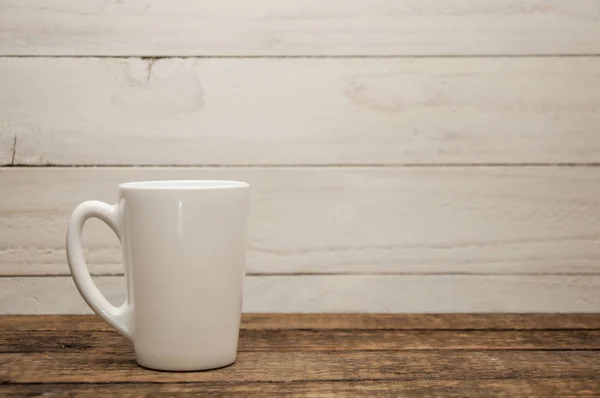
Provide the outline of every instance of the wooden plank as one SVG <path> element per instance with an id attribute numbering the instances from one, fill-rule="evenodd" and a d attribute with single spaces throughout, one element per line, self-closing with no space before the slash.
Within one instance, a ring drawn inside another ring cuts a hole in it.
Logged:
<path id="1" fill-rule="evenodd" d="M 396 2 L 392 0 L 345 0 L 342 6 L 334 0 L 310 0 L 300 1 L 257 0 L 247 4 L 232 0 L 215 2 L 180 0 L 175 8 L 160 0 L 146 0 L 134 2 L 83 2 L 75 0 L 47 2 L 40 0 L 3 0 L 0 15 L 0 55 L 75 55 L 79 56 L 132 55 L 150 56 L 187 55 L 239 56 L 308 55 L 394 55 L 579 54 L 600 53 L 600 30 L 597 23 L 600 13 L 597 0 L 443 0 L 425 0 Z"/>
<path id="2" fill-rule="evenodd" d="M 179 394 L 197 394 L 210 397 L 218 397 L 228 395 L 255 397 L 259 395 L 294 397 L 350 396 L 354 397 L 427 396 L 462 397 L 469 396 L 552 397 L 550 396 L 564 397 L 568 396 L 587 397 L 598 395 L 598 380 L 574 378 L 553 378 L 549 379 L 514 380 L 432 380 L 388 381 L 373 380 L 365 381 L 347 380 L 324 382 L 305 381 L 295 382 L 230 382 L 225 383 L 213 382 L 183 383 L 87 384 L 34 384 L 4 385 L 0 386 L 0 393 L 15 397 L 45 395 L 72 395 L 95 396 L 100 392 L 109 395 L 123 397 L 139 397 Z"/>
<path id="3" fill-rule="evenodd" d="M 241 330 L 271 330 L 282 331 L 294 329 L 309 330 L 351 329 L 368 330 L 472 330 L 497 330 L 501 331 L 542 330 L 591 330 L 600 329 L 600 314 L 516 314 L 512 313 L 480 314 L 413 314 L 341 313 L 335 314 L 303 313 L 278 313 L 277 315 L 260 313 L 242 313 Z M 109 331 L 113 330 L 104 321 L 94 315 L 6 315 L 0 317 L 0 331 L 15 332 L 31 330 L 58 331 L 65 333 L 76 331 Z"/>
<path id="4" fill-rule="evenodd" d="M 334 329 L 359 329 L 363 330 L 378 329 L 419 330 L 537 330 L 600 329 L 600 314 L 514 314 L 510 313 L 484 314 L 373 314 L 366 313 L 356 314 L 349 313 L 332 315 L 330 314 L 279 314 L 275 317 L 267 314 L 247 314 L 242 315 L 242 326 L 245 330 L 262 329 L 260 330 L 303 329 L 323 330 Z M 62 325 L 66 326 L 79 321 L 66 316 Z M 41 318 L 40 322 L 48 322 L 48 318 L 57 318 L 55 315 Z M 37 322 L 38 316 L 31 316 L 27 322 Z M 0 327 L 4 318 L 9 322 L 12 317 L 0 317 Z M 96 326 L 104 322 L 94 316 L 97 320 Z M 74 317 L 88 317 L 79 315 Z"/>
<path id="5" fill-rule="evenodd" d="M 238 348 L 238 352 L 355 351 L 395 351 L 418 350 L 427 351 L 462 350 L 493 351 L 502 350 L 600 350 L 600 330 L 524 331 L 438 331 L 360 330 L 353 329 L 339 330 L 241 330 Z M 129 342 L 115 332 L 99 331 L 59 331 L 35 330 L 17 331 L 11 330 L 6 332 L 0 331 L 0 353 L 66 353 L 83 352 L 87 355 L 111 352 L 130 352 L 132 348 Z"/>
<path id="6" fill-rule="evenodd" d="M 245 352 L 255 351 L 272 352 L 316 351 L 379 351 L 434 350 L 541 350 L 545 349 L 600 350 L 600 331 L 456 331 L 405 331 L 389 330 L 363 331 L 350 329 L 329 331 L 325 333 L 321 330 L 311 330 L 241 331 L 239 350 Z"/>
<path id="7" fill-rule="evenodd" d="M 0 120 L 0 165 L 301 165 L 495 164 L 600 163 L 600 142 L 597 138 L 600 121 L 600 57 L 528 58 L 230 59 L 163 59 L 155 60 L 100 58 L 0 58 L 0 101 L 3 105 Z M 571 2 L 560 2 L 571 10 Z"/>
<path id="8" fill-rule="evenodd" d="M 352 380 L 412 380 L 416 379 L 447 380 L 510 378 L 519 379 L 558 378 L 599 379 L 600 355 L 593 351 L 426 351 L 366 351 L 344 352 L 329 352 L 239 352 L 235 364 L 215 372 L 156 372 L 141 368 L 136 364 L 133 352 L 126 353 L 112 352 L 84 355 L 80 352 L 70 354 L 60 353 L 40 353 L 0 354 L 0 378 L 7 383 L 71 383 L 83 381 L 87 383 L 152 382 L 156 383 L 189 382 L 225 382 L 233 380 L 241 382 L 271 381 L 276 382 L 345 380 L 351 376 Z"/>
<path id="9" fill-rule="evenodd" d="M 599 315 L 471 314 L 400 315 L 370 314 L 245 314 L 237 360 L 232 366 L 209 372 L 156 372 L 137 366 L 130 342 L 115 332 L 91 327 L 102 325 L 96 317 L 85 316 L 37 317 L 20 316 L 0 317 L 0 336 L 0 394 L 9 396 L 40 395 L 98 395 L 141 396 L 161 394 L 199 393 L 210 396 L 232 395 L 253 396 L 257 395 L 314 396 L 332 395 L 371 396 L 437 395 L 450 396 L 495 396 L 508 394 L 518 396 L 595 396 L 599 391 L 600 379 L 596 370 L 600 364 L 597 348 L 599 330 L 516 330 L 521 327 L 571 326 L 577 328 L 596 325 Z M 506 330 L 472 330 L 471 325 L 483 327 L 509 326 Z M 440 324 L 444 327 L 468 326 L 469 330 L 439 330 Z M 407 326 L 401 319 L 413 324 L 420 330 L 401 330 Z M 309 329 L 314 323 L 327 326 L 320 329 Z"/>
<path id="10" fill-rule="evenodd" d="M 0 231 L 11 231 L 0 238 L 0 275 L 69 275 L 63 246 L 69 212 L 81 201 L 92 199 L 117 202 L 117 183 L 132 180 L 183 178 L 231 178 L 250 181 L 252 193 L 248 263 L 248 274 L 347 273 L 369 274 L 428 273 L 526 274 L 539 273 L 598 273 L 600 269 L 600 221 L 600 167 L 503 167 L 275 168 L 14 168 L 0 169 Z M 90 267 L 95 274 L 121 274 L 121 253 L 116 236 L 99 222 L 91 222 L 84 235 Z"/>
<path id="11" fill-rule="evenodd" d="M 246 278 L 244 290 L 244 312 L 311 313 L 319 312 L 330 313 L 488 313 L 492 312 L 587 313 L 597 313 L 600 306 L 600 276 L 594 275 L 569 276 L 547 275 L 532 276 L 518 275 L 489 276 L 457 275 L 320 275 L 292 276 L 250 276 Z M 13 278 L 0 278 L 0 314 L 73 314 L 90 313 L 89 309 L 80 297 L 70 277 L 17 277 Z M 111 302 L 117 304 L 123 300 L 125 285 L 123 277 L 96 277 L 95 281 Z"/>

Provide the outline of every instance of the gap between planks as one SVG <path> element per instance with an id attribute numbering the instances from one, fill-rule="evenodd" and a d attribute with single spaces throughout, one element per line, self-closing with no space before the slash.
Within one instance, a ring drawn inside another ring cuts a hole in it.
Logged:
<path id="1" fill-rule="evenodd" d="M 349 271 L 345 272 L 249 272 L 244 275 L 247 277 L 270 277 L 286 277 L 309 276 L 342 276 L 346 275 L 355 276 L 491 276 L 505 276 L 509 275 L 516 276 L 565 276 L 600 275 L 600 272 L 521 272 L 517 273 L 485 272 L 403 272 L 358 272 Z M 58 272 L 60 273 L 36 274 L 0 274 L 0 278 L 34 278 L 71 277 L 70 273 Z M 120 277 L 124 276 L 124 272 L 89 272 L 94 277 Z"/>
<path id="2" fill-rule="evenodd" d="M 582 53 L 573 54 L 571 53 L 558 53 L 530 54 L 509 53 L 499 54 L 423 54 L 419 55 L 403 54 L 399 55 L 389 54 L 363 55 L 354 55 L 350 54 L 342 55 L 287 55 L 283 54 L 279 55 L 177 55 L 173 54 L 151 55 L 138 54 L 130 55 L 79 55 L 61 54 L 51 55 L 11 54 L 0 54 L 0 59 L 5 58 L 35 58 L 39 59 L 46 58 L 50 59 L 55 58 L 124 59 L 136 58 L 146 60 L 156 60 L 173 58 L 182 59 L 290 59 L 376 59 L 380 58 L 385 59 L 410 59 L 414 58 L 423 59 L 450 59 L 473 58 L 537 58 L 580 58 L 600 56 L 600 52 Z"/>
<path id="3" fill-rule="evenodd" d="M 8 169 L 20 168 L 29 169 L 59 168 L 63 169 L 70 168 L 101 168 L 106 169 L 115 168 L 233 168 L 248 168 L 267 169 L 276 168 L 280 169 L 317 168 L 351 168 L 355 169 L 382 168 L 462 168 L 466 167 L 481 168 L 497 168 L 502 167 L 511 168 L 576 167 L 600 167 L 600 162 L 541 162 L 525 163 L 521 162 L 509 163 L 481 163 L 473 162 L 471 163 L 393 163 L 349 164 L 313 164 L 309 163 L 305 164 L 173 164 L 169 165 L 153 164 L 75 164 L 71 165 L 47 163 L 43 164 L 8 164 L 0 166 L 0 170 L 5 168 Z"/>

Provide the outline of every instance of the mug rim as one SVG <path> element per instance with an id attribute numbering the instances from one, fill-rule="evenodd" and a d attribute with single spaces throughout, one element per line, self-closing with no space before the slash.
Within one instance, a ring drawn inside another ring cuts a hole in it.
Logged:
<path id="1" fill-rule="evenodd" d="M 245 188 L 249 187 L 249 183 L 243 181 L 231 180 L 185 180 L 154 180 L 132 181 L 119 184 L 119 189 L 134 190 L 196 190 L 219 189 L 232 189 Z"/>

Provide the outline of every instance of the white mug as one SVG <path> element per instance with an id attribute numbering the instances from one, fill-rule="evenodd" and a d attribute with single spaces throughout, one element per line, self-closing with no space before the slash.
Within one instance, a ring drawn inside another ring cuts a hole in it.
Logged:
<path id="1" fill-rule="evenodd" d="M 119 185 L 119 201 L 115 206 L 97 201 L 82 202 L 73 212 L 68 227 L 66 243 L 67 258 L 75 284 L 89 307 L 116 330 L 132 341 L 137 363 L 143 367 L 160 370 L 187 371 L 212 369 L 232 364 L 236 359 L 242 304 L 242 289 L 245 270 L 247 227 L 249 204 L 249 183 L 236 181 L 183 180 L 130 182 Z M 82 231 L 85 221 L 92 217 L 98 218 L 109 225 L 119 238 L 122 246 L 127 292 L 125 301 L 118 307 L 111 305 L 94 284 L 86 265 L 82 243 Z"/>

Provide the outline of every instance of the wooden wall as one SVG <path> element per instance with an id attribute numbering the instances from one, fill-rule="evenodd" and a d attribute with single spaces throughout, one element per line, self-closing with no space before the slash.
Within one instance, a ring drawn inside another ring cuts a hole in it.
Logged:
<path id="1" fill-rule="evenodd" d="M 304 0 L 207 1 L 117 0 L 2 0 L 0 10 L 0 313 L 89 313 L 71 281 L 63 248 L 67 218 L 77 203 L 91 198 L 115 202 L 117 183 L 131 180 L 173 178 L 232 178 L 250 181 L 253 194 L 244 311 L 345 312 L 600 312 L 600 3 L 596 0 Z M 91 221 L 84 235 L 90 267 L 100 287 L 114 303 L 123 298 L 124 286 L 117 239 L 99 222 Z"/>

